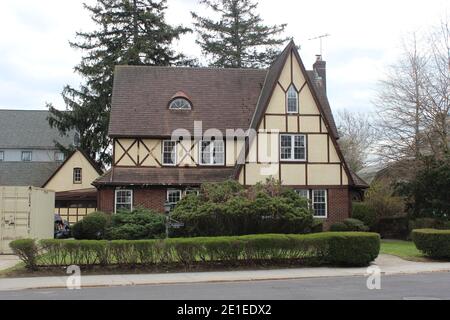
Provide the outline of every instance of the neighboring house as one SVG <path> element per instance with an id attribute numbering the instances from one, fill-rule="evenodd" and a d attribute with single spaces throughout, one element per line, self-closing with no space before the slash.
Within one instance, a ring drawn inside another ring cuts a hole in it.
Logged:
<path id="1" fill-rule="evenodd" d="M 33 186 L 40 187 L 53 173 L 61 164 L 64 160 L 64 154 L 55 146 L 56 142 L 66 147 L 76 143 L 76 134 L 73 132 L 65 136 L 61 136 L 57 129 L 51 129 L 46 118 L 50 115 L 48 111 L 14 110 L 0 110 L 0 185 L 9 186 Z"/>
<path id="2" fill-rule="evenodd" d="M 164 212 L 164 203 L 176 204 L 186 193 L 195 192 L 202 183 L 236 179 L 245 186 L 250 186 L 274 177 L 310 200 L 316 217 L 325 220 L 325 225 L 348 218 L 351 214 L 351 199 L 353 193 L 359 194 L 368 185 L 349 169 L 337 144 L 337 130 L 326 94 L 326 65 L 319 55 L 312 71 L 306 71 L 295 45 L 292 41 L 268 70 L 252 69 L 230 69 L 120 66 L 116 67 L 109 131 L 109 135 L 113 140 L 113 164 L 111 169 L 94 183 L 98 190 L 98 210 L 109 212 L 141 206 Z M 230 133 L 236 129 L 241 134 Z"/>
<path id="3" fill-rule="evenodd" d="M 67 158 L 49 178 L 42 184 L 42 188 L 50 189 L 56 192 L 56 196 L 55 211 L 66 219 L 71 223 L 77 222 L 83 217 L 92 212 L 96 211 L 97 203 L 97 194 L 96 190 L 91 183 L 104 173 L 91 158 L 86 153 L 79 149 L 77 149 L 67 156 Z"/>

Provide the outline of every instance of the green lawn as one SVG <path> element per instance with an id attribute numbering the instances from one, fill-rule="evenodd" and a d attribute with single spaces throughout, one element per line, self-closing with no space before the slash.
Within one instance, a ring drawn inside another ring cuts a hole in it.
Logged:
<path id="1" fill-rule="evenodd" d="M 381 248 L 380 253 L 384 254 L 388 254 L 397 256 L 406 260 L 419 261 L 423 261 L 427 259 L 421 252 L 417 249 L 412 241 L 390 240 L 381 240 Z"/>

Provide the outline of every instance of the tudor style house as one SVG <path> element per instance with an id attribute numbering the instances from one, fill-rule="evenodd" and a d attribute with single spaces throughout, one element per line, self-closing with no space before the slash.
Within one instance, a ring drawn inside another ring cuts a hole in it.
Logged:
<path id="1" fill-rule="evenodd" d="M 235 179 L 246 186 L 254 185 L 269 178 L 275 178 L 310 200 L 315 216 L 325 220 L 326 226 L 349 217 L 351 213 L 351 197 L 368 186 L 357 175 L 350 171 L 339 148 L 337 130 L 326 94 L 326 76 L 325 63 L 319 55 L 312 71 L 305 69 L 294 42 L 290 42 L 268 70 L 256 69 L 233 69 L 121 66 L 116 67 L 109 133 L 114 142 L 113 165 L 109 171 L 93 183 L 98 189 L 98 210 L 110 212 L 142 206 L 163 212 L 165 201 L 175 205 L 188 192 L 196 192 L 202 183 Z"/>

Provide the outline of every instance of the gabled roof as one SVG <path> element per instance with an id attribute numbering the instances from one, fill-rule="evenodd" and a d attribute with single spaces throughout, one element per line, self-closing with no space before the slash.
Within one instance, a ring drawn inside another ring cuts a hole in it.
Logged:
<path id="1" fill-rule="evenodd" d="M 34 110 L 0 110 L 0 148 L 25 148 L 48 149 L 55 149 L 55 140 L 66 147 L 74 144 L 74 132 L 69 133 L 67 136 L 61 136 L 56 128 L 52 129 L 49 125 L 47 118 L 50 115 L 48 111 Z"/>
<path id="2" fill-rule="evenodd" d="M 100 176 L 101 175 L 103 174 L 103 170 L 90 158 L 88 154 L 81 149 L 77 148 L 72 151 L 67 157 L 64 161 L 48 178 L 42 185 L 42 188 L 45 188 L 47 184 L 51 181 L 53 177 L 57 175 L 57 174 L 66 164 L 77 152 L 80 152 L 90 164 L 97 172 Z"/>
<path id="3" fill-rule="evenodd" d="M 57 162 L 0 162 L 0 186 L 31 186 L 38 187 L 42 186 L 61 164 Z"/>
<path id="4" fill-rule="evenodd" d="M 176 67 L 117 66 L 115 72 L 109 132 L 110 137 L 155 137 L 170 136 L 175 129 L 183 128 L 189 130 L 193 135 L 194 121 L 202 121 L 203 129 L 217 128 L 223 132 L 227 129 L 248 129 L 266 74 L 267 70 L 249 69 L 188 68 Z M 187 96 L 193 105 L 193 109 L 189 111 L 170 110 L 168 106 L 173 97 L 181 91 Z"/>

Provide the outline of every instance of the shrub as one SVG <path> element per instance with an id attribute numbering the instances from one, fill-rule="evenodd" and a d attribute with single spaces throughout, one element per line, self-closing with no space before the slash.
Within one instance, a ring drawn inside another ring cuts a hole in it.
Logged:
<path id="1" fill-rule="evenodd" d="M 335 223 L 330 227 L 330 231 L 339 232 L 347 232 L 351 231 L 362 232 L 366 232 L 370 229 L 361 221 L 356 219 L 350 218 L 346 219 L 342 222 Z"/>
<path id="2" fill-rule="evenodd" d="M 96 212 L 90 214 L 72 226 L 71 230 L 74 238 L 80 240 L 97 240 L 105 238 L 106 230 L 110 221 L 110 215 L 100 212 Z"/>
<path id="3" fill-rule="evenodd" d="M 436 229 L 443 230 L 450 229 L 450 221 L 440 219 L 430 218 L 417 218 L 417 219 L 409 221 L 409 230 L 420 229 Z"/>
<path id="4" fill-rule="evenodd" d="M 407 239 L 409 233 L 409 223 L 408 218 L 404 217 L 392 217 L 390 218 L 384 218 L 379 220 L 376 227 L 376 231 L 380 234 L 382 238 L 399 239 Z"/>
<path id="5" fill-rule="evenodd" d="M 450 259 L 450 230 L 423 229 L 412 230 L 412 239 L 418 249 L 428 256 L 433 258 L 442 259 Z"/>
<path id="6" fill-rule="evenodd" d="M 107 238 L 113 240 L 131 240 L 148 239 L 163 238 L 165 233 L 165 216 L 151 210 L 139 208 L 131 212 L 119 212 L 112 216 L 110 226 L 107 231 Z"/>
<path id="7" fill-rule="evenodd" d="M 21 239 L 12 241 L 9 245 L 15 255 L 16 254 L 24 263 L 27 269 L 32 270 L 37 270 L 37 261 L 39 250 L 34 239 Z"/>
<path id="8" fill-rule="evenodd" d="M 331 235 L 330 236 L 328 258 L 328 262 L 333 265 L 352 266 L 363 266 L 368 265 L 371 261 L 375 260 L 379 253 L 380 247 L 380 238 L 378 234 L 372 233 L 336 233 Z"/>
<path id="9" fill-rule="evenodd" d="M 362 202 L 353 202 L 352 207 L 352 218 L 357 219 L 361 221 L 367 226 L 371 229 L 373 229 L 376 225 L 377 220 L 376 213 L 373 207 L 371 207 L 368 203 Z"/>
<path id="10" fill-rule="evenodd" d="M 282 187 L 276 182 L 270 180 L 265 184 L 260 184 L 247 190 L 234 181 L 216 184 L 207 184 L 203 186 L 199 196 L 193 195 L 186 197 L 178 203 L 172 213 L 173 218 L 184 223 L 186 227 L 174 231 L 176 236 L 194 237 L 209 236 L 229 236 L 251 234 L 282 233 L 311 233 L 313 222 L 312 212 L 308 207 L 307 200 L 299 196 L 293 190 Z"/>
<path id="11" fill-rule="evenodd" d="M 225 237 L 179 238 L 163 240 L 119 240 L 113 241 L 91 240 L 43 240 L 39 242 L 45 252 L 41 257 L 42 264 L 49 266 L 65 266 L 74 264 L 82 266 L 105 265 L 118 265 L 122 267 L 142 265 L 156 265 L 179 264 L 189 267 L 199 262 L 217 264 L 231 264 L 235 265 L 252 264 L 270 261 L 290 261 L 301 264 L 360 266 L 367 265 L 378 256 L 380 242 L 378 234 L 349 232 L 345 233 L 327 232 L 323 233 L 303 235 L 269 234 Z M 28 256 L 21 256 L 24 260 Z"/>
<path id="12" fill-rule="evenodd" d="M 374 181 L 371 185 L 367 192 L 365 202 L 369 208 L 374 211 L 378 220 L 380 219 L 404 216 L 406 215 L 405 210 L 405 202 L 403 197 L 397 196 L 395 194 L 395 190 L 393 186 L 387 182 L 383 181 Z"/>

